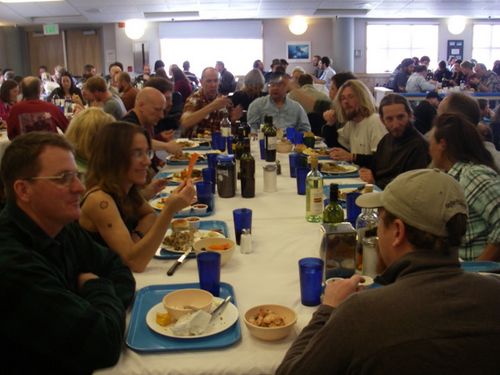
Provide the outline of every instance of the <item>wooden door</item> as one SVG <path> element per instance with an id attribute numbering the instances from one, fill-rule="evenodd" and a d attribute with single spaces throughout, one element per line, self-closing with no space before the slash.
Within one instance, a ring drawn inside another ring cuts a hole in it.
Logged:
<path id="1" fill-rule="evenodd" d="M 102 45 L 99 30 L 79 30 L 66 30 L 66 47 L 68 70 L 74 75 L 79 76 L 81 75 L 85 64 L 93 64 L 98 72 L 102 72 Z"/>
<path id="2" fill-rule="evenodd" d="M 46 36 L 38 32 L 28 32 L 28 42 L 30 61 L 30 74 L 33 75 L 38 76 L 38 70 L 40 65 L 45 65 L 52 75 L 54 67 L 58 65 L 64 65 L 63 44 L 63 34 Z"/>

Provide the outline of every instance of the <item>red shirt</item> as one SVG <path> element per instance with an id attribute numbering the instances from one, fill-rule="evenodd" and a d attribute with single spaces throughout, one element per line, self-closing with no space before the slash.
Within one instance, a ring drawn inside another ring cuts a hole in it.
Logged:
<path id="1" fill-rule="evenodd" d="M 64 133 L 66 130 L 68 125 L 68 121 L 61 110 L 53 104 L 39 100 L 24 100 L 12 106 L 7 122 L 8 137 L 12 140 L 18 135 L 33 131 L 48 131 L 57 132 L 57 127 L 61 129 Z"/>

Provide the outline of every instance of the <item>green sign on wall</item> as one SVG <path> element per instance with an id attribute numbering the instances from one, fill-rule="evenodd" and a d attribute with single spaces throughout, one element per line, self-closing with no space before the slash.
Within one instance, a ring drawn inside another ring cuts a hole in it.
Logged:
<path id="1" fill-rule="evenodd" d="M 59 28 L 58 24 L 44 24 L 43 27 L 43 31 L 44 35 L 59 35 Z"/>

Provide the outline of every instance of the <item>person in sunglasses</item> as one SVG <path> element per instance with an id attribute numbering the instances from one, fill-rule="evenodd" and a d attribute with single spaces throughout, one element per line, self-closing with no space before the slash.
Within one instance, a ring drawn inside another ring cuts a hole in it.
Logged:
<path id="1" fill-rule="evenodd" d="M 1 176 L 7 198 L 6 207 L 0 212 L 0 282 L 3 307 L 0 311 L 0 326 L 2 361 L 2 373 L 15 374 L 92 374 L 94 370 L 114 365 L 118 360 L 122 349 L 126 311 L 134 296 L 135 282 L 132 274 L 116 254 L 94 242 L 76 222 L 80 215 L 80 197 L 85 188 L 79 179 L 72 147 L 63 136 L 49 132 L 31 132 L 16 137 L 6 150 L 1 163 Z"/>
<path id="2" fill-rule="evenodd" d="M 90 157 L 86 179 L 87 192 L 81 202 L 82 213 L 78 223 L 93 236 L 96 241 L 106 245 L 112 250 L 119 254 L 125 264 L 134 272 L 142 272 L 156 252 L 164 237 L 174 214 L 191 203 L 195 192 L 190 180 L 185 181 L 177 190 L 166 199 L 163 209 L 158 216 L 140 193 L 139 189 L 146 183 L 148 168 L 154 155 L 146 130 L 138 126 L 125 122 L 115 122 L 104 127 L 98 132 L 92 153 Z"/>

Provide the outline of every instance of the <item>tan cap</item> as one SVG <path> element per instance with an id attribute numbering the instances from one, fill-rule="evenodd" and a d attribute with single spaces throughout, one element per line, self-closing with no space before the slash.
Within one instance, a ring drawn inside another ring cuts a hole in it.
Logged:
<path id="1" fill-rule="evenodd" d="M 463 190 L 457 181 L 452 177 L 437 169 L 420 169 L 403 173 L 388 184 L 383 192 L 378 192 L 363 194 L 356 199 L 356 203 L 359 207 L 368 208 L 382 207 L 408 224 L 423 231 L 442 237 L 448 237 L 446 223 L 457 213 L 467 214 L 467 206 Z"/>

